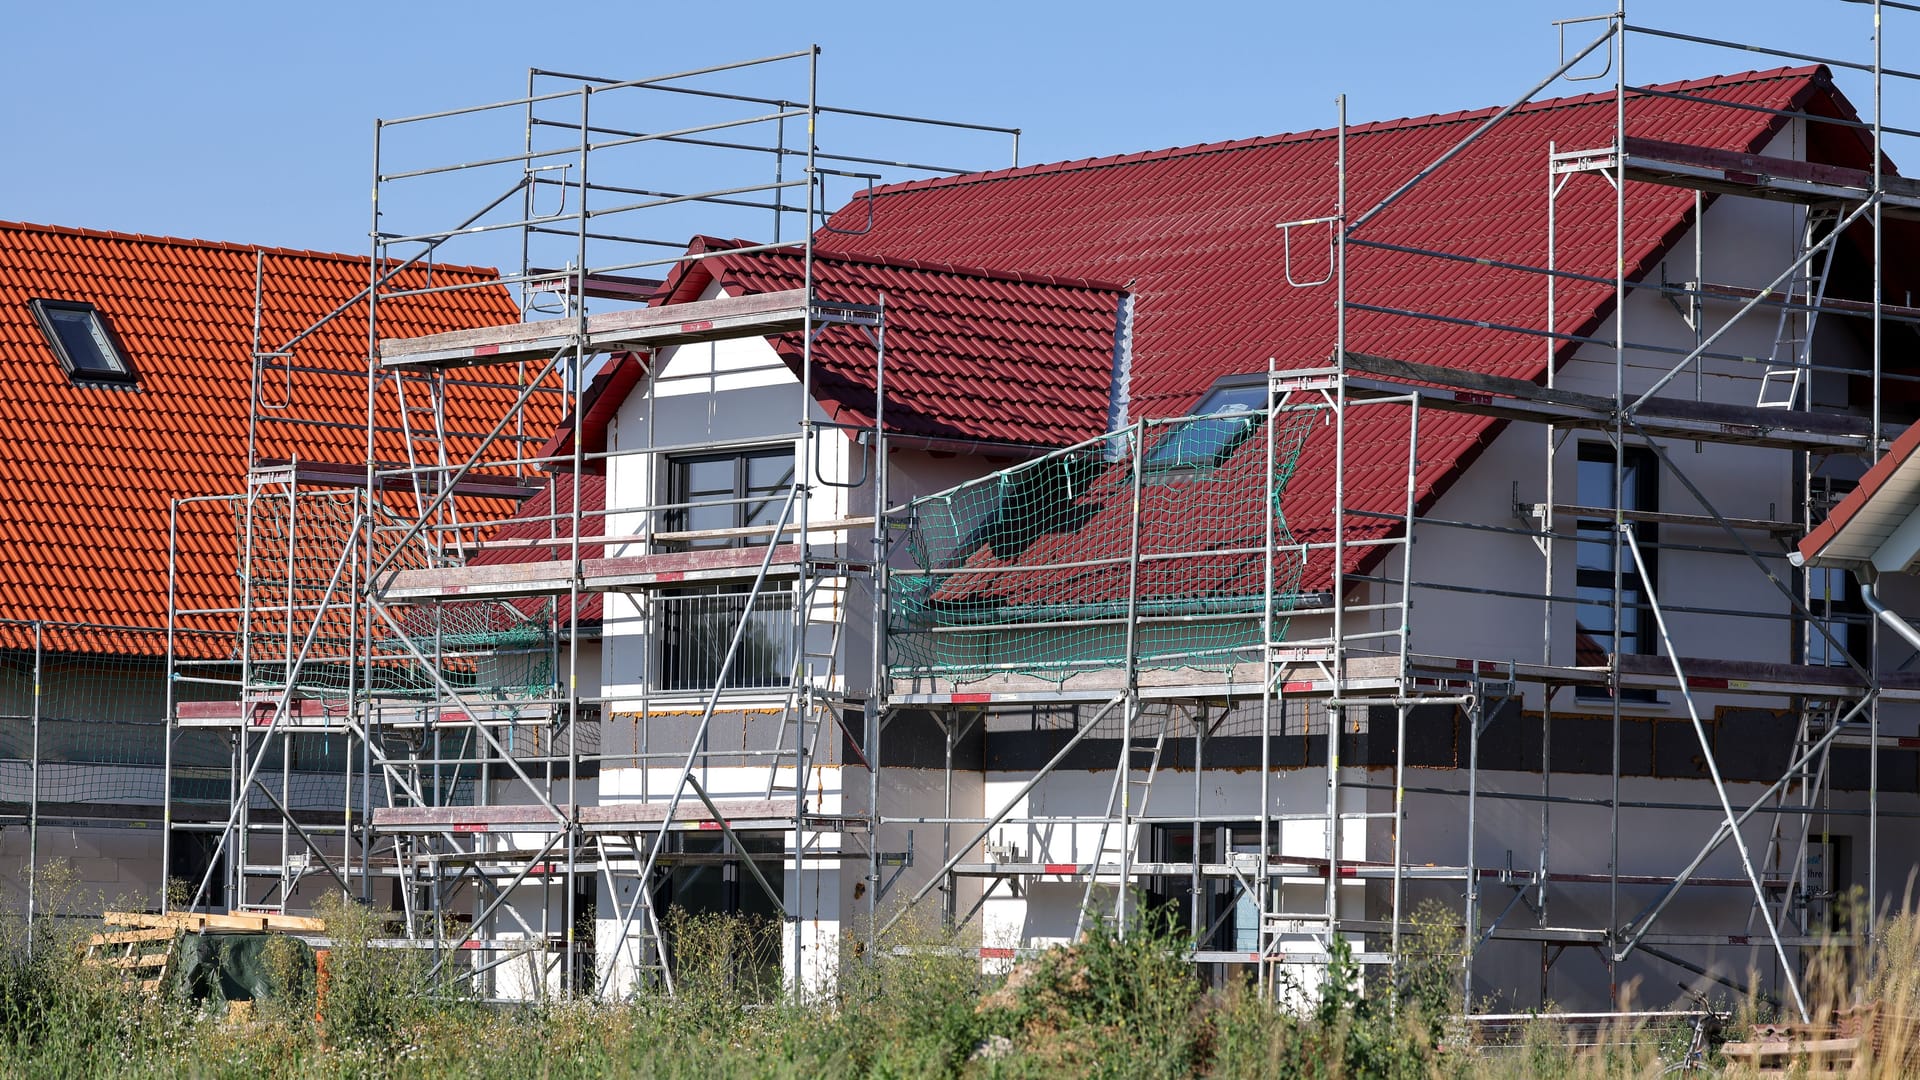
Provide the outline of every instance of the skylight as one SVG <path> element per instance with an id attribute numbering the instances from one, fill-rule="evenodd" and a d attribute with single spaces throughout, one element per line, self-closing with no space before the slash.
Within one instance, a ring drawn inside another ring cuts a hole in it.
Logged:
<path id="1" fill-rule="evenodd" d="M 1201 401 L 1194 411 L 1195 418 L 1178 424 L 1152 447 L 1144 464 L 1150 470 L 1214 467 L 1224 461 L 1264 421 L 1266 387 L 1263 383 L 1218 386 Z"/>
<path id="2" fill-rule="evenodd" d="M 59 358 L 70 379 L 77 383 L 134 383 L 137 377 L 99 311 L 91 304 L 84 302 L 32 299 L 30 305 L 49 344 Z"/>

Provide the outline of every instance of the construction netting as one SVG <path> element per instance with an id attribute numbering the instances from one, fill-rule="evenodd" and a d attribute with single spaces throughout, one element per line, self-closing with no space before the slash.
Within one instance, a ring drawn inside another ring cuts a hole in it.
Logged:
<path id="1" fill-rule="evenodd" d="M 175 616 L 183 625 L 221 627 L 205 643 L 175 650 L 173 679 L 218 688 L 231 700 L 246 700 L 257 722 L 287 705 L 270 745 L 248 727 L 244 760 L 259 761 L 262 780 L 245 794 L 257 806 L 270 790 L 292 806 L 339 806 L 367 771 L 345 726 L 368 725 L 379 757 L 398 763 L 426 757 L 439 766 L 377 770 L 375 805 L 418 800 L 443 806 L 474 802 L 483 762 L 532 758 L 599 751 L 599 725 L 586 722 L 570 733 L 559 680 L 566 675 L 568 626 L 555 616 L 566 601 L 544 596 L 393 603 L 371 601 L 396 574 L 466 563 L 549 557 L 546 547 L 473 548 L 472 533 L 528 534 L 536 524 L 440 529 L 408 515 L 411 500 L 366 497 L 362 490 L 303 487 L 289 474 L 256 479 L 248 494 L 179 503 L 176 552 L 205 552 L 204 564 L 226 574 L 226 584 L 187 593 Z M 217 802 L 232 799 L 232 751 L 206 763 L 178 761 L 179 745 L 194 735 L 183 725 L 176 733 L 175 799 Z M 556 499 L 549 491 L 532 501 L 550 509 Z M 543 533 L 559 526 L 542 518 L 536 526 Z"/>
<path id="2" fill-rule="evenodd" d="M 244 661 L 244 679 L 250 696 L 273 695 L 289 688 L 299 698 L 380 700 L 389 709 L 410 700 L 427 707 L 454 694 L 497 702 L 510 711 L 514 701 L 555 696 L 556 606 L 549 598 L 442 603 L 380 609 L 357 601 L 370 574 L 375 583 L 397 572 L 444 565 L 464 553 L 436 548 L 437 536 L 418 530 L 357 491 L 299 489 L 263 484 L 249 495 L 182 505 L 182 533 L 225 533 L 235 569 L 237 609 L 227 619 L 231 643 L 225 655 L 181 656 L 186 667 Z M 183 622 L 207 621 L 212 612 L 186 611 Z"/>
<path id="3" fill-rule="evenodd" d="M 156 807 L 162 804 L 167 733 L 166 632 L 161 630 L 83 626 L 70 624 L 0 621 L 0 804 L 21 808 L 34 799 L 36 762 L 40 803 L 107 803 Z M 226 769 L 225 743 L 208 732 L 195 732 L 175 743 L 175 761 L 184 768 Z M 207 684 L 178 684 L 173 691 L 183 700 L 232 699 L 234 690 Z"/>
<path id="4" fill-rule="evenodd" d="M 1130 655 L 1140 667 L 1224 668 L 1256 657 L 1264 640 L 1282 640 L 1291 613 L 1299 607 L 1306 553 L 1290 530 L 1280 502 L 1312 426 L 1328 416 L 1320 406 L 1265 411 L 1263 385 L 1207 416 L 1143 423 L 910 503 L 905 513 L 903 547 L 912 565 L 889 572 L 889 658 L 894 675 L 966 682 L 996 675 L 1024 675 L 1062 681 L 1077 673 L 1123 666 Z"/>
<path id="5" fill-rule="evenodd" d="M 238 701 L 238 663 L 204 664 L 169 678 L 166 630 L 0 620 L 0 816 L 22 814 L 32 802 L 61 817 L 90 817 L 102 807 L 118 808 L 106 816 L 137 818 L 157 812 L 167 799 L 169 767 L 175 802 L 227 803 L 233 795 L 233 748 L 226 729 L 168 725 L 169 693 L 176 712 L 192 713 L 194 703 Z M 282 802 L 301 807 L 338 805 L 349 742 L 340 733 L 316 732 L 275 736 L 258 776 Z M 231 645 L 227 637 L 175 630 L 178 650 L 210 655 Z M 249 801 L 262 807 L 270 801 L 256 790 Z M 260 739 L 254 738 L 249 753 L 258 753 Z"/>

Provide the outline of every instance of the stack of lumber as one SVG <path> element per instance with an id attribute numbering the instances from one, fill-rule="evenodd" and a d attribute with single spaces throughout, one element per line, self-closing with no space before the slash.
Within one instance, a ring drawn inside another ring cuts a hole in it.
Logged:
<path id="1" fill-rule="evenodd" d="M 159 990 L 172 972 L 178 938 L 185 933 L 212 930 L 313 934 L 324 933 L 326 927 L 323 919 L 267 913 L 244 912 L 224 914 L 192 912 L 157 914 L 129 912 L 105 912 L 101 920 L 110 929 L 91 935 L 82 947 L 81 966 L 116 971 L 132 988 L 146 994 Z"/>
<path id="2" fill-rule="evenodd" d="M 1757 1075 L 1831 1076 L 1849 1073 L 1861 1064 L 1872 1064 L 1877 1075 L 1920 1076 L 1920 1022 L 1889 1010 L 1882 1002 L 1873 1001 L 1837 1013 L 1824 1023 L 1756 1025 L 1749 1040 L 1724 1044 L 1722 1052 L 1729 1062 L 1748 1066 Z"/>
<path id="3" fill-rule="evenodd" d="M 1725 1043 L 1720 1050 L 1729 1062 L 1748 1066 L 1753 1076 L 1800 1076 L 1813 1077 L 1846 1075 L 1852 1071 L 1862 1042 L 1858 1036 L 1812 1035 L 1802 1026 L 1761 1025 L 1756 1027 L 1754 1037 L 1747 1041 Z"/>

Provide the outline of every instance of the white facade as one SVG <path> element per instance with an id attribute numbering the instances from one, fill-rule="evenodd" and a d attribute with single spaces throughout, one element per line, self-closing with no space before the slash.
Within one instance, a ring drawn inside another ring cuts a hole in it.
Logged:
<path id="1" fill-rule="evenodd" d="M 809 473 L 805 520 L 818 526 L 874 514 L 874 457 L 866 443 L 803 393 L 796 375 L 763 338 L 746 338 L 678 346 L 657 355 L 651 377 L 622 404 L 609 430 L 607 533 L 637 536 L 669 528 L 666 511 L 620 510 L 672 503 L 669 470 L 676 459 L 763 450 L 790 454 Z M 676 600 L 609 593 L 605 606 L 604 753 L 600 790 L 603 803 L 669 800 L 713 685 L 677 677 L 665 663 L 663 612 Z M 799 970 L 808 987 L 830 985 L 848 924 L 868 910 L 866 850 L 836 831 L 781 836 L 782 851 L 804 850 L 804 858 L 762 861 L 799 921 L 797 964 L 791 930 L 784 940 L 784 971 Z M 799 705 L 783 674 L 766 688 L 731 687 L 720 696 L 696 778 L 715 801 L 792 798 L 796 789 L 791 750 L 802 729 L 786 720 Z M 825 694 L 864 697 L 872 677 L 872 593 L 865 576 L 827 578 L 814 590 L 798 650 L 810 684 Z M 867 771 L 844 755 L 835 721 L 804 730 L 825 736 L 809 749 L 809 766 L 798 784 L 813 815 L 863 814 L 869 802 Z M 996 463 L 977 457 L 904 449 L 891 452 L 890 499 L 895 503 L 988 473 Z M 608 986 L 616 989 L 633 984 L 632 951 L 619 946 L 620 912 L 632 904 L 629 880 L 617 896 L 600 886 L 597 951 L 616 967 Z M 946 795 L 936 773 L 898 768 L 882 780 L 887 813 L 904 801 L 940 814 Z M 859 561 L 871 550 L 869 524 L 813 533 L 813 551 Z M 883 852 L 937 851 L 939 829 L 888 827 L 875 840 Z M 802 462 L 798 424 L 802 412 L 819 430 L 811 460 Z M 893 883 L 894 892 L 919 885 L 927 868 L 922 856 Z M 758 887 L 741 868 L 729 868 L 728 878 L 741 893 L 758 894 Z M 646 553 L 654 548 L 640 543 L 609 546 L 610 556 Z M 762 590 L 759 606 L 775 592 L 793 596 L 791 582 L 777 582 Z M 978 794 L 962 798 L 954 813 L 978 814 Z M 771 500 L 768 524 L 780 516 L 784 489 Z M 860 735 L 858 708 L 848 713 L 850 734 Z M 803 509 L 796 504 L 786 520 L 799 522 Z M 681 800 L 691 807 L 697 798 L 689 788 Z"/>

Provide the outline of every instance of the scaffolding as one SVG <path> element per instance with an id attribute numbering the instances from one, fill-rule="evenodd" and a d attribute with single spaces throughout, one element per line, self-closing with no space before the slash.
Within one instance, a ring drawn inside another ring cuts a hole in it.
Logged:
<path id="1" fill-rule="evenodd" d="M 1247 380 L 1257 404 L 1203 417 L 1145 422 L 897 506 L 888 450 L 885 298 L 819 289 L 814 259 L 835 194 L 862 216 L 881 173 L 950 171 L 885 155 L 822 150 L 827 120 L 917 127 L 932 121 L 818 104 L 816 50 L 629 82 L 534 71 L 522 98 L 378 124 L 368 338 L 366 393 L 365 468 L 261 461 L 245 494 L 179 509 L 223 518 L 242 555 L 239 642 L 221 663 L 239 702 L 171 708 L 174 725 L 227 731 L 235 796 L 194 903 L 223 875 L 233 904 L 286 909 L 315 877 L 364 899 L 390 879 L 408 942 L 437 951 L 436 971 L 504 993 L 495 977 L 533 952 L 534 993 L 606 992 L 673 979 L 661 922 L 673 866 L 718 866 L 785 920 L 792 987 L 809 986 L 806 874 L 859 875 L 870 956 L 890 926 L 933 900 L 955 928 L 1040 883 L 1074 889 L 1081 918 L 1179 901 L 1201 964 L 1249 970 L 1274 988 L 1283 969 L 1327 963 L 1342 938 L 1362 964 L 1393 965 L 1419 898 L 1457 901 L 1465 996 L 1491 943 L 1537 944 L 1541 985 L 1567 949 L 1595 949 L 1610 974 L 1636 954 L 1725 981 L 1674 949 L 1745 948 L 1798 1008 L 1800 950 L 1818 941 L 1834 889 L 1811 878 L 1810 853 L 1835 817 L 1865 817 L 1867 896 L 1881 898 L 1882 758 L 1917 742 L 1882 730 L 1882 705 L 1920 701 L 1920 679 L 1883 666 L 1874 621 L 1841 612 L 1845 583 L 1790 567 L 1772 545 L 1813 525 L 1848 478 L 1836 461 L 1875 459 L 1888 441 L 1881 388 L 1916 380 L 1882 363 L 1884 326 L 1920 323 L 1920 310 L 1889 303 L 1881 250 L 1886 223 L 1920 209 L 1920 186 L 1887 173 L 1880 112 L 1881 54 L 1882 12 L 1912 5 L 1873 3 L 1874 58 L 1859 64 L 1639 26 L 1620 13 L 1561 25 L 1590 37 L 1534 87 L 1371 205 L 1350 204 L 1344 101 L 1338 121 L 1337 201 L 1323 216 L 1283 223 L 1292 282 L 1326 294 L 1336 328 L 1324 354 L 1279 358 Z M 1351 324 L 1363 315 L 1405 328 L 1463 319 L 1369 302 L 1353 268 L 1387 250 L 1447 273 L 1484 255 L 1374 241 L 1367 226 L 1560 80 L 1611 80 L 1611 135 L 1541 160 L 1547 243 L 1538 263 L 1498 262 L 1541 289 L 1539 323 L 1466 321 L 1545 355 L 1543 383 L 1379 353 Z M 668 349 L 776 336 L 797 342 L 795 422 L 683 440 L 668 432 L 652 362 Z M 1637 87 L 1627 80 L 1628 45 L 1647 37 L 1827 64 L 1872 78 L 1871 120 Z M 1451 519 L 1416 501 L 1424 425 L 1435 415 L 1489 417 L 1543 433 L 1532 500 L 1515 483 L 1511 521 Z M 1866 169 L 1651 141 L 1629 130 L 1630 104 L 1658 97 L 1703 110 L 1756 111 L 1865 143 Z M 383 332 L 381 306 L 465 287 L 431 275 L 454 241 L 516 244 L 521 322 L 421 338 Z M 1712 282 L 1699 237 L 1709 199 L 1786 204 L 1798 241 L 1763 287 Z M 1417 593 L 1526 604 L 1541 619 L 1540 651 L 1489 658 L 1422 651 Z M 1013 716 L 1055 737 L 1049 755 L 970 815 L 953 812 L 957 745 Z M 1691 192 L 1694 272 L 1683 282 L 1635 277 L 1629 253 L 1632 184 Z M 1794 478 L 1787 520 L 1724 514 L 1679 455 L 1748 446 Z M 1757 801 L 1734 802 L 1708 706 L 1782 716 L 1791 744 Z M 947 810 L 937 817 L 888 803 L 886 733 L 906 717 L 928 717 L 941 735 Z M 1414 556 L 1418 538 L 1524 537 L 1538 552 L 1541 585 L 1465 583 Z M 704 259 L 758 252 L 797 254 L 800 286 L 786 292 L 659 301 Z M 1649 561 L 1670 550 L 1749 569 L 1768 602 L 1736 610 L 1674 604 Z M 812 408 L 816 348 L 828 339 L 868 350 L 875 402 L 871 423 L 839 424 Z M 1711 798 L 1651 799 L 1627 791 L 1629 736 L 1674 727 Z M 391 141 L 417 126 L 492 120 L 514 118 L 519 150 L 450 166 L 408 160 Z M 1622 814 L 1657 810 L 1714 826 L 1677 873 L 1623 869 Z M 1781 625 L 1793 641 L 1786 662 L 1687 658 L 1675 615 Z M 1563 259 L 1559 207 L 1574 185 L 1608 185 L 1610 273 Z M 1555 733 L 1594 716 L 1604 723 L 1604 796 L 1555 790 Z M 334 811 L 258 782 L 276 755 L 288 776 L 303 739 L 340 764 Z M 1255 739 L 1253 807 L 1209 804 L 1199 779 L 1225 739 Z M 693 498 L 657 462 L 784 460 L 784 473 Z M 1538 812 L 1538 855 L 1492 861 L 1478 844 L 1488 806 Z M 1599 869 L 1561 865 L 1555 812 L 1605 814 L 1611 846 Z M 1105 800 L 1086 812 L 1035 811 L 1029 797 L 1056 775 L 1110 768 Z M 1465 835 L 1436 860 L 1405 846 L 1410 797 L 1458 811 Z M 677 183 L 649 154 L 772 163 L 757 183 Z M 1725 931 L 1661 930 L 1661 916 L 1697 889 L 1733 897 Z M 1359 488 L 1348 435 L 1359 425 L 1395 455 L 1366 467 L 1406 480 L 1390 500 Z M 1670 303 L 1694 336 L 1686 346 L 1635 337 L 1635 296 Z M 649 237 L 726 233 L 694 212 L 759 222 L 771 241 L 706 249 Z M 1815 331 L 1864 318 L 1864 367 L 1822 364 Z M 801 67 L 807 91 L 796 98 L 713 87 L 710 79 Z M 609 399 L 640 385 L 646 430 L 594 437 Z M 1634 508 L 1621 493 L 1650 473 L 1687 492 L 1694 509 Z M 886 827 L 941 829 L 938 865 L 881 846 Z M 312 371 L 285 349 L 256 352 L 261 394 Z M 1303 466 L 1332 476 L 1330 506 L 1290 507 L 1287 482 Z M 1612 370 L 1611 392 L 1557 381 L 1574 349 Z M 1866 797 L 1835 784 L 1835 749 L 1866 748 Z M 1066 837 L 1066 860 L 999 840 L 1010 827 Z M 1154 783 L 1176 766 L 1195 776 L 1190 806 L 1168 807 Z M 1414 760 L 1443 728 L 1450 765 L 1420 784 Z M 1583 461 L 1611 495 L 1591 502 L 1561 490 Z M 593 888 L 614 905 L 594 941 L 577 933 Z M 1730 352 L 1723 338 L 1766 320 L 1767 354 Z M 1205 457 L 1217 488 L 1155 477 Z M 1537 773 L 1538 790 L 1487 786 L 1491 771 Z M 1606 455 L 1570 460 L 1573 432 L 1599 433 Z M 465 219 L 398 226 L 449 204 L 481 207 Z M 1569 291 L 1610 325 L 1567 327 Z M 1731 841 L 1740 874 L 1702 872 Z M 1655 694 L 1680 705 L 1661 719 L 1635 710 Z M 661 102 L 699 106 L 684 122 L 662 123 Z M 612 662 L 628 646 L 646 657 L 636 678 Z M 1325 238 L 1324 276 L 1297 255 Z M 1010 138 L 1016 130 L 947 124 L 946 130 Z M 614 489 L 620 459 L 646 478 Z M 1751 849 L 1743 825 L 1771 822 Z"/>
<path id="2" fill-rule="evenodd" d="M 1281 964 L 1326 963 L 1335 936 L 1348 936 L 1361 963 L 1396 963 L 1415 891 L 1457 898 L 1468 1006 L 1489 989 L 1474 983 L 1475 958 L 1493 940 L 1539 943 L 1542 1003 L 1551 966 L 1567 948 L 1595 948 L 1610 971 L 1637 953 L 1744 992 L 1746 988 L 1671 951 L 1700 946 L 1755 950 L 1789 1007 L 1805 1012 L 1796 974 L 1840 898 L 1810 854 L 1836 816 L 1865 816 L 1869 921 L 1886 898 L 1879 850 L 1883 817 L 1882 756 L 1913 751 L 1915 739 L 1883 733 L 1881 706 L 1911 701 L 1911 675 L 1885 667 L 1871 616 L 1841 612 L 1845 582 L 1788 566 L 1777 541 L 1805 533 L 1845 488 L 1844 460 L 1874 461 L 1888 442 L 1882 388 L 1913 379 L 1883 363 L 1883 328 L 1914 313 L 1889 301 L 1882 273 L 1883 225 L 1912 209 L 1913 183 L 1888 174 L 1882 140 L 1898 133 L 1879 116 L 1882 79 L 1915 77 L 1881 65 L 1882 10 L 1913 6 L 1873 4 L 1874 59 L 1861 64 L 1632 25 L 1623 14 L 1559 24 L 1595 35 L 1536 86 L 1372 205 L 1349 205 L 1344 100 L 1338 123 L 1339 200 L 1326 216 L 1284 223 L 1290 261 L 1325 231 L 1328 271 L 1293 283 L 1330 291 L 1336 328 L 1328 361 L 1276 361 L 1263 414 L 1242 421 L 1284 445 L 1291 410 L 1321 410 L 1335 434 L 1307 452 L 1334 474 L 1332 512 L 1306 544 L 1267 528 L 1264 578 L 1229 587 L 1190 572 L 1184 597 L 1142 584 L 1169 555 L 1151 540 L 1184 532 L 1190 560 L 1217 548 L 1135 497 L 1132 536 L 1116 544 L 1014 542 L 982 558 L 977 537 L 1034 513 L 1005 507 L 1023 489 L 1019 471 L 1002 474 L 999 517 L 951 529 L 953 492 L 915 501 L 901 512 L 902 532 L 975 538 L 956 549 L 919 551 L 910 576 L 895 571 L 890 708 L 939 710 L 950 738 L 996 712 L 1051 706 L 1060 749 L 983 818 L 878 817 L 882 821 L 966 827 L 916 901 L 972 876 L 995 888 L 1074 882 L 1124 925 L 1130 892 L 1183 878 L 1197 962 L 1247 965 L 1268 982 Z M 1611 78 L 1614 121 L 1607 143 L 1546 155 L 1547 247 L 1539 263 L 1492 262 L 1479 253 L 1374 242 L 1366 226 L 1556 81 Z M 1826 64 L 1871 77 L 1875 114 L 1868 120 L 1634 87 L 1626 77 L 1628 43 L 1650 37 Z M 1493 417 L 1544 431 L 1541 474 L 1514 485 L 1514 523 L 1449 519 L 1413 504 L 1423 412 Z M 1376 250 L 1418 256 L 1438 275 L 1465 263 L 1533 277 L 1544 292 L 1543 320 L 1527 326 L 1382 306 L 1351 286 L 1354 264 Z M 1868 169 L 1649 141 L 1628 129 L 1629 102 L 1658 95 L 1717 110 L 1755 109 L 1862 141 Z M 1187 767 L 1202 771 L 1209 740 L 1237 730 L 1260 739 L 1257 846 L 1201 856 L 1203 831 L 1246 822 L 1246 809 L 1206 806 L 1197 781 L 1191 808 L 1149 802 L 1169 741 L 1192 740 Z M 1348 333 L 1357 312 L 1412 324 L 1465 321 L 1545 350 L 1545 384 L 1364 352 Z M 1497 657 L 1434 655 L 1412 649 L 1414 597 L 1423 591 L 1531 602 L 1541 611 L 1541 652 Z M 1701 254 L 1702 211 L 1714 197 L 1788 203 L 1799 239 L 1791 258 L 1759 289 L 1712 282 Z M 1711 800 L 1645 800 L 1623 793 L 1623 741 L 1639 700 L 1678 698 Z M 1790 718 L 1791 750 L 1758 799 L 1736 804 L 1718 760 L 1702 695 L 1729 695 Z M 1800 488 L 1784 520 L 1731 516 L 1675 458 L 1690 444 L 1764 447 Z M 1635 279 L 1628 246 L 1631 183 L 1663 184 L 1693 193 L 1694 273 L 1680 282 Z M 1539 549 L 1542 590 L 1448 582 L 1448 567 L 1414 565 L 1414 539 L 1445 533 L 1525 536 Z M 1785 609 L 1706 610 L 1665 603 L 1647 560 L 1658 549 L 1707 555 L 1754 572 L 1754 586 Z M 1402 409 L 1407 504 L 1390 512 L 1349 499 L 1348 431 L 1361 410 Z M 1784 621 L 1793 641 L 1788 663 L 1688 659 L 1670 624 L 1675 614 Z M 1582 696 L 1606 713 L 1609 791 L 1600 799 L 1554 792 L 1555 708 L 1578 714 Z M 1676 873 L 1623 872 L 1623 810 L 1706 815 L 1717 827 Z M 1611 185 L 1611 275 L 1560 263 L 1554 211 L 1572 183 Z M 1023 812 L 1028 797 L 1094 739 L 1118 749 L 1106 806 L 1084 816 Z M 1208 614 L 1156 606 L 1202 599 L 1214 610 L 1238 601 L 1265 633 L 1211 661 L 1167 664 L 1159 641 L 1198 632 Z M 1303 732 L 1323 740 L 1324 810 L 1279 814 L 1273 790 L 1275 737 Z M 1106 555 L 1127 585 L 1104 611 L 1065 616 L 1058 602 L 1033 616 L 1013 602 L 969 611 L 967 597 L 1032 587 L 1074 595 Z M 1465 816 L 1464 862 L 1430 862 L 1403 847 L 1408 796 L 1445 798 Z M 1537 805 L 1539 850 L 1533 866 L 1489 863 L 1475 845 L 1488 804 Z M 1612 847 L 1598 873 L 1555 866 L 1553 807 L 1604 808 Z M 1457 785 L 1408 783 L 1409 727 L 1458 720 Z M 1602 433 L 1612 499 L 1587 506 L 1558 492 L 1574 431 Z M 1738 895 L 1724 931 L 1662 932 L 1658 921 L 1684 891 Z M 1680 347 L 1632 336 L 1629 294 L 1655 295 L 1677 308 L 1695 340 Z M 1260 931 L 1223 948 L 1201 903 L 1207 881 L 1255 904 Z M 1842 318 L 1871 321 L 1860 367 L 1820 362 L 1814 333 Z M 1584 345 L 1609 353 L 1612 393 L 1556 386 L 1564 351 Z M 1057 649 L 1077 635 L 1110 635 L 1123 649 L 1070 649 L 1091 662 L 1076 672 L 1029 648 L 1027 618 L 1039 618 Z M 1688 513 L 1629 506 L 1633 469 L 1658 472 L 1699 505 Z M 1005 826 L 1095 835 L 1063 861 L 996 840 Z M 1561 291 L 1602 289 L 1611 333 L 1564 326 Z M 1549 919 L 1549 897 L 1603 889 L 1604 913 L 1590 924 Z M 1834 748 L 1867 748 L 1863 798 L 1835 794 Z M 1605 553 L 1604 587 L 1568 589 L 1567 554 Z M 1764 356 L 1730 353 L 1722 337 L 1765 319 L 1775 344 Z M 1149 832 L 1190 827 L 1190 858 L 1154 859 Z M 1484 790 L 1486 768 L 1536 771 L 1538 792 Z M 1530 749 L 1485 765 L 1481 741 L 1494 724 Z M 1567 642 L 1567 609 L 1607 612 L 1606 631 Z M 1850 236 L 1863 247 L 1845 297 L 1834 283 L 1836 254 Z M 1387 851 L 1348 857 L 1353 831 L 1384 823 Z M 1701 868 L 1731 840 L 1740 874 L 1710 877 Z M 1815 399 L 1820 380 L 1852 380 L 1851 405 Z M 1270 469 L 1259 501 L 1282 508 L 1285 473 Z M 1377 883 L 1383 902 L 1343 900 L 1342 883 Z M 1339 582 L 1320 594 L 1300 592 L 1301 564 L 1329 567 L 1307 580 Z M 1392 769 L 1386 785 L 1342 770 L 1357 760 Z M 1318 852 L 1288 851 L 1301 826 L 1322 832 Z M 1350 810 L 1341 789 L 1355 786 L 1387 797 Z M 1367 757 L 1364 738 L 1384 726 L 1393 749 Z M 1772 825 L 1750 851 L 1741 827 L 1756 816 Z M 1218 523 L 1202 494 L 1184 493 L 1195 517 Z M 1354 573 L 1356 549 L 1391 548 L 1396 557 L 1361 556 L 1373 569 Z M 1623 906 L 1632 889 L 1654 890 L 1640 912 Z M 1753 405 L 1728 404 L 1728 386 L 1745 387 Z M 1544 488 L 1542 501 L 1522 502 L 1522 482 Z M 1185 421 L 1214 438 L 1220 418 Z M 1057 514 L 1072 515 L 1075 497 L 1054 495 Z M 1139 425 L 1117 437 L 1153 447 Z M 1707 306 L 1735 308 L 1715 324 Z M 1293 711 L 1326 713 L 1316 726 Z"/>
<path id="3" fill-rule="evenodd" d="M 366 288 L 329 320 L 365 303 L 368 350 L 362 365 L 299 354 L 313 327 L 275 348 L 256 340 L 254 429 L 342 426 L 310 409 L 314 385 L 365 387 L 364 464 L 274 458 L 259 437 L 245 493 L 175 503 L 176 568 L 209 536 L 232 537 L 239 597 L 174 598 L 174 625 L 233 625 L 232 647 L 215 655 L 170 654 L 171 685 L 215 684 L 235 701 L 170 703 L 173 743 L 202 728 L 227 736 L 229 807 L 185 903 L 283 911 L 334 888 L 367 902 L 388 881 L 402 943 L 433 950 L 435 975 L 501 996 L 613 991 L 672 980 L 662 928 L 660 876 L 676 866 L 719 866 L 750 881 L 793 933 L 793 984 L 801 985 L 802 922 L 791 886 L 814 866 L 870 856 L 870 816 L 808 798 L 819 763 L 858 759 L 867 721 L 863 696 L 848 692 L 846 635 L 878 521 L 847 515 L 837 489 L 885 490 L 884 298 L 827 294 L 814 279 L 814 241 L 828 208 L 890 176 L 970 171 L 901 158 L 925 129 L 1018 145 L 1018 130 L 835 107 L 817 100 L 818 48 L 630 81 L 534 69 L 515 99 L 376 123 L 372 251 Z M 606 387 L 666 350 L 775 335 L 797 342 L 799 394 L 777 426 L 748 437 L 668 441 L 650 431 L 615 449 L 587 435 Z M 666 237 L 728 229 L 772 239 L 712 254 L 777 253 L 797 259 L 799 280 L 785 292 L 661 305 L 662 293 L 706 256 Z M 669 454 L 695 459 L 751 454 L 785 463 L 784 475 L 737 498 L 677 500 L 647 484 L 610 491 L 609 465 Z M 814 350 L 825 340 L 865 351 L 876 399 L 872 424 L 837 423 L 809 411 Z M 476 289 L 518 296 L 500 325 L 426 336 L 393 323 L 389 311 Z M 631 640 L 677 635 L 678 667 L 627 695 L 598 684 L 600 656 Z M 318 755 L 331 766 L 331 793 L 289 792 L 275 764 Z M 478 132 L 513 151 L 453 164 L 432 159 L 436 140 Z M 807 481 L 840 444 L 865 455 L 861 478 Z M 438 267 L 453 255 L 520 269 L 478 281 L 445 275 Z M 590 922 L 596 891 L 619 944 L 597 964 Z M 717 792 L 714 770 L 751 773 L 757 793 Z M 728 743 L 716 718 L 770 717 Z M 609 789 L 620 776 L 638 776 L 638 791 L 619 798 Z M 737 521 L 709 528 L 713 510 Z"/>

